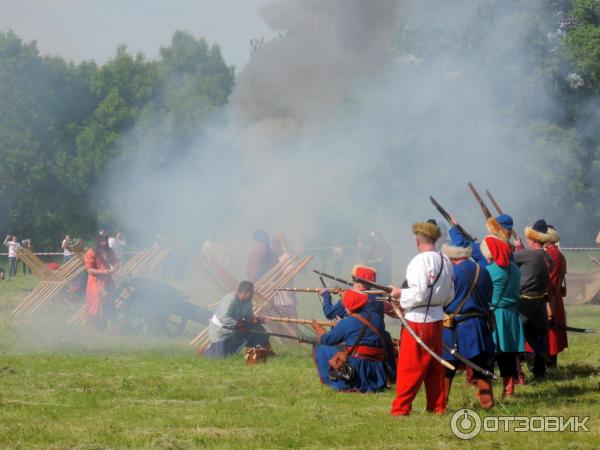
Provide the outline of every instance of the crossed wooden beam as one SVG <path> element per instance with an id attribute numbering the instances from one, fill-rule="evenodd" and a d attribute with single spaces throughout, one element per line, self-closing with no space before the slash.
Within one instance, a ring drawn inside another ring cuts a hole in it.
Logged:
<path id="1" fill-rule="evenodd" d="M 312 256 L 294 256 L 277 264 L 255 283 L 254 310 L 255 315 L 269 311 L 277 311 L 276 305 L 271 304 L 276 293 L 275 289 L 279 288 L 286 287 L 299 272 L 312 260 Z M 198 258 L 192 256 L 192 261 L 203 270 L 222 288 L 225 293 L 234 292 L 238 289 L 239 282 L 232 276 L 219 264 L 213 260 L 207 260 L 207 264 L 203 264 Z M 197 349 L 209 345 L 208 326 L 194 338 L 189 345 Z"/>
<path id="2" fill-rule="evenodd" d="M 28 249 L 23 247 L 19 249 L 19 257 L 32 271 L 41 281 L 32 292 L 30 292 L 24 300 L 13 309 L 12 315 L 17 316 L 30 316 L 38 311 L 55 299 L 60 299 L 71 305 L 73 304 L 67 300 L 70 295 L 67 288 L 74 279 L 82 273 L 84 269 L 83 264 L 81 259 L 77 257 L 72 258 L 64 264 L 55 272 L 48 269 L 44 262 L 35 255 Z"/>

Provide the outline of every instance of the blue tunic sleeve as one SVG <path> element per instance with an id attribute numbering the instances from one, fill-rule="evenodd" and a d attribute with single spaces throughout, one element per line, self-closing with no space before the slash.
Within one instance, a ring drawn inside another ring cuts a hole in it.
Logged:
<path id="1" fill-rule="evenodd" d="M 487 267 L 488 263 L 486 259 L 481 252 L 480 243 L 476 241 L 469 241 L 454 225 L 449 231 L 449 235 L 453 242 L 460 242 L 466 245 L 468 242 L 471 246 L 472 252 L 472 258 L 482 267 Z"/>
<path id="2" fill-rule="evenodd" d="M 323 302 L 323 313 L 327 319 L 332 320 L 338 318 L 343 318 L 347 316 L 346 311 L 341 301 L 336 302 L 335 305 L 332 302 L 331 292 L 325 292 L 322 294 Z"/>

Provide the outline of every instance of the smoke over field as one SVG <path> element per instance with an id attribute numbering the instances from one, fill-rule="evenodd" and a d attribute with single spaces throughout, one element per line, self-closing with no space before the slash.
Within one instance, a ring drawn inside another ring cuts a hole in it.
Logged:
<path id="1" fill-rule="evenodd" d="M 482 190 L 489 187 L 504 208 L 515 216 L 518 229 L 543 215 L 568 235 L 577 224 L 552 208 L 560 193 L 551 180 L 567 178 L 583 168 L 560 149 L 572 136 L 547 122 L 559 114 L 547 74 L 534 72 L 533 60 L 552 54 L 560 44 L 556 15 L 541 0 L 522 2 L 492 2 L 464 1 L 447 4 L 432 1 L 276 0 L 260 10 L 263 18 L 278 36 L 258 47 L 249 63 L 240 70 L 227 110 L 185 150 L 156 170 L 136 160 L 135 164 L 119 162 L 110 168 L 120 181 L 116 186 L 120 222 L 147 237 L 156 232 L 179 237 L 195 246 L 209 234 L 224 239 L 245 242 L 255 228 L 283 232 L 295 246 L 341 241 L 353 242 L 359 232 L 380 230 L 394 242 L 407 242 L 410 222 L 437 216 L 427 199 L 432 193 L 476 235 L 483 233 L 482 215 L 465 187 L 469 179 Z M 161 122 L 151 126 L 160 133 Z"/>

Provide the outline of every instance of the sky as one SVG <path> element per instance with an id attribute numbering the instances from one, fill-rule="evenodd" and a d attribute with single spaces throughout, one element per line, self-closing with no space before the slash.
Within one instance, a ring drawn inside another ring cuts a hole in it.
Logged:
<path id="1" fill-rule="evenodd" d="M 133 52 L 141 50 L 147 57 L 156 57 L 161 45 L 167 45 L 176 30 L 188 31 L 199 37 L 205 37 L 209 43 L 216 43 L 220 45 L 227 63 L 240 69 L 249 59 L 249 40 L 253 38 L 270 37 L 271 33 L 259 14 L 259 8 L 270 0 L 0 0 L 0 30 L 5 32 L 11 29 L 27 42 L 36 40 L 40 51 L 44 54 L 58 55 L 76 62 L 93 59 L 102 64 L 113 56 L 118 45 L 125 44 Z"/>

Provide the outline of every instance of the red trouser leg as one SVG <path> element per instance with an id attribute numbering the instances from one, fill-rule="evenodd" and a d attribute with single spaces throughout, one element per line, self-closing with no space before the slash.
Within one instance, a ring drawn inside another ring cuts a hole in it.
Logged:
<path id="1" fill-rule="evenodd" d="M 444 389 L 443 390 L 444 375 L 443 368 L 424 350 L 417 343 L 407 330 L 403 328 L 402 332 L 398 362 L 397 381 L 397 394 L 391 409 L 391 415 L 409 415 L 412 408 L 412 403 L 424 379 L 426 383 L 427 409 L 440 413 L 445 410 Z M 438 322 L 425 324 L 409 322 L 410 326 L 422 337 L 424 342 L 436 352 L 441 353 L 442 331 L 442 323 Z"/>
<path id="2" fill-rule="evenodd" d="M 427 373 L 424 380 L 425 384 L 427 404 L 427 410 L 439 414 L 444 413 L 446 408 L 446 401 L 444 393 L 444 371 L 443 366 L 439 363 L 430 355 L 425 352 L 428 362 L 428 366 Z M 439 355 L 442 353 L 442 321 L 437 321 L 429 324 L 425 324 L 421 329 L 423 330 L 423 340 L 433 351 Z"/>

